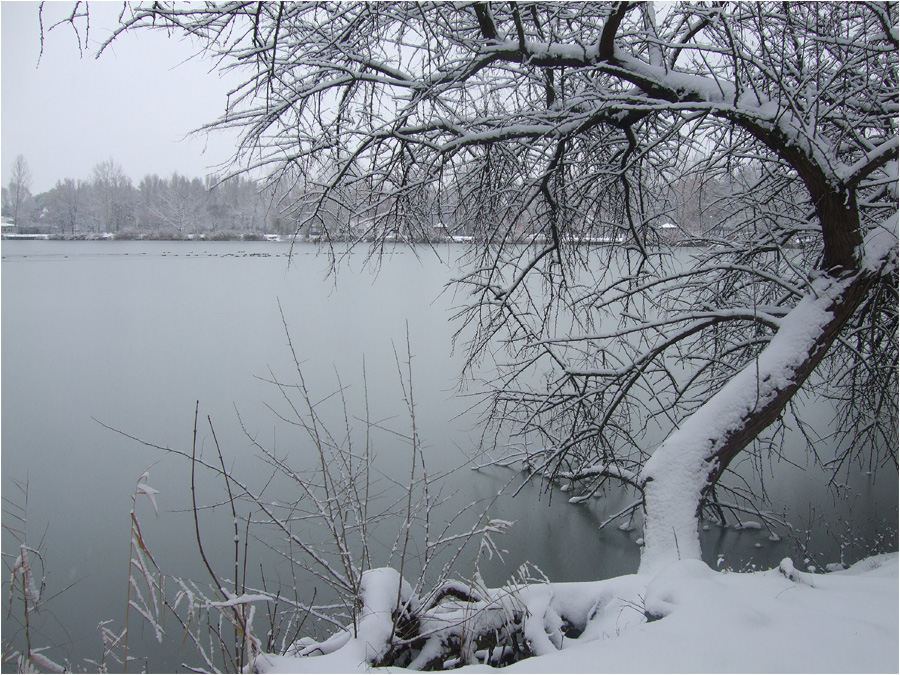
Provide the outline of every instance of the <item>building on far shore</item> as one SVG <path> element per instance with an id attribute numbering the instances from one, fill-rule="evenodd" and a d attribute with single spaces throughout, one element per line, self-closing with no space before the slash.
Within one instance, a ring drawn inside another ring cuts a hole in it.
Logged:
<path id="1" fill-rule="evenodd" d="M 16 232 L 16 226 L 12 219 L 8 217 L 2 217 L 2 221 L 0 221 L 0 236 L 3 239 L 50 239 L 50 234 L 33 233 L 21 234 Z"/>

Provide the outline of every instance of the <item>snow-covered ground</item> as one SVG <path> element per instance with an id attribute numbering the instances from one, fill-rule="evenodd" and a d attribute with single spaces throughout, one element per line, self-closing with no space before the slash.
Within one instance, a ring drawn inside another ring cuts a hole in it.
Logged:
<path id="1" fill-rule="evenodd" d="M 562 639 L 562 649 L 549 649 L 544 655 L 520 661 L 504 670 L 515 673 L 626 672 L 899 672 L 898 655 L 898 575 L 900 560 L 897 553 L 869 558 L 845 570 L 824 574 L 801 573 L 787 558 L 778 569 L 752 573 L 717 572 L 697 560 L 677 561 L 653 575 L 631 575 L 594 583 L 550 584 L 537 593 L 533 585 L 526 593 L 528 609 L 545 616 L 547 603 L 572 615 L 588 609 L 586 616 L 592 616 L 579 639 Z M 369 670 L 363 656 L 374 647 L 365 637 L 381 639 L 391 631 L 389 612 L 379 621 L 371 612 L 361 624 L 359 638 L 338 637 L 344 645 L 329 655 L 298 658 L 261 656 L 256 665 L 263 673 L 364 672 Z M 485 672 L 492 669 L 486 666 L 467 666 L 459 672 Z M 387 583 L 396 578 L 379 570 L 374 577 Z M 647 623 L 645 616 L 662 617 Z"/>

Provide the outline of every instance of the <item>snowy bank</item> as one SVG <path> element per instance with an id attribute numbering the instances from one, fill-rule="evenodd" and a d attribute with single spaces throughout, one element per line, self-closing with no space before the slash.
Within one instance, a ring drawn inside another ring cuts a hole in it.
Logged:
<path id="1" fill-rule="evenodd" d="M 503 669 L 512 673 L 624 672 L 898 672 L 898 604 L 900 560 L 897 553 L 871 557 L 843 571 L 819 575 L 798 571 L 787 558 L 778 569 L 752 573 L 717 572 L 698 561 L 683 561 L 667 566 L 655 575 L 630 575 L 598 582 L 566 584 L 542 584 L 496 590 L 495 597 L 515 598 L 528 608 L 525 632 L 537 655 Z M 356 639 L 343 632 L 342 647 L 324 656 L 293 657 L 261 655 L 255 664 L 262 673 L 364 672 L 372 670 L 361 656 L 381 647 L 365 643 L 365 638 L 392 632 L 390 610 L 380 606 L 382 627 L 370 625 Z M 584 616 L 583 632 L 578 638 L 564 637 L 553 618 Z M 400 578 L 378 570 L 378 577 L 395 588 Z M 485 665 L 465 666 L 460 672 L 486 672 L 494 669 Z M 542 635 L 533 634 L 535 624 L 545 627 Z M 366 620 L 375 624 L 376 614 L 369 612 Z"/>

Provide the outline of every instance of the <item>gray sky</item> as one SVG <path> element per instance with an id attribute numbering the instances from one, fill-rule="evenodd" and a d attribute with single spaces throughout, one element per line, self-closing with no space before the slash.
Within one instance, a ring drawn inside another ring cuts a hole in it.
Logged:
<path id="1" fill-rule="evenodd" d="M 118 162 L 136 185 L 145 174 L 170 175 L 173 171 L 191 177 L 203 177 L 232 156 L 235 139 L 221 134 L 184 139 L 190 131 L 222 115 L 229 84 L 201 60 L 184 61 L 194 53 L 189 43 L 167 38 L 163 33 L 144 32 L 127 36 L 95 60 L 96 47 L 108 36 L 122 6 L 119 2 L 90 2 L 91 26 L 89 50 L 81 58 L 72 28 L 60 27 L 45 36 L 44 54 L 38 67 L 40 36 L 37 2 L 13 2 L 5 0 L 0 5 L 0 125 L 2 160 L 2 184 L 7 186 L 15 156 L 23 154 L 33 174 L 32 193 L 47 191 L 61 178 L 88 179 L 95 164 L 110 158 Z M 75 3 L 65 2 L 44 5 L 44 28 L 55 18 L 70 12 Z"/>

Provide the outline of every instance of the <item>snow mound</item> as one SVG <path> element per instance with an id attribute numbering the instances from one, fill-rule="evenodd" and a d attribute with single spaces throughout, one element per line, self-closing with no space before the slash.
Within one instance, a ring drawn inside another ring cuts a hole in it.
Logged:
<path id="1" fill-rule="evenodd" d="M 516 600 L 528 608 L 526 632 L 538 656 L 515 663 L 504 670 L 513 673 L 612 672 L 899 672 L 898 610 L 900 557 L 897 553 L 871 557 L 847 569 L 822 575 L 798 571 L 787 558 L 774 570 L 750 573 L 716 572 L 697 560 L 682 560 L 667 566 L 654 575 L 638 574 L 590 583 L 536 584 L 518 590 Z M 344 638 L 344 645 L 326 656 L 297 658 L 262 655 L 255 664 L 261 673 L 366 672 L 372 670 L 360 638 L 369 628 L 363 618 L 358 639 Z M 363 601 L 372 623 L 370 637 L 380 639 L 386 619 L 378 613 L 391 609 L 407 587 L 394 570 L 381 570 L 367 579 Z M 583 630 L 578 637 L 566 637 L 561 630 L 560 616 L 575 617 Z M 484 665 L 460 668 L 466 673 L 498 670 Z"/>

